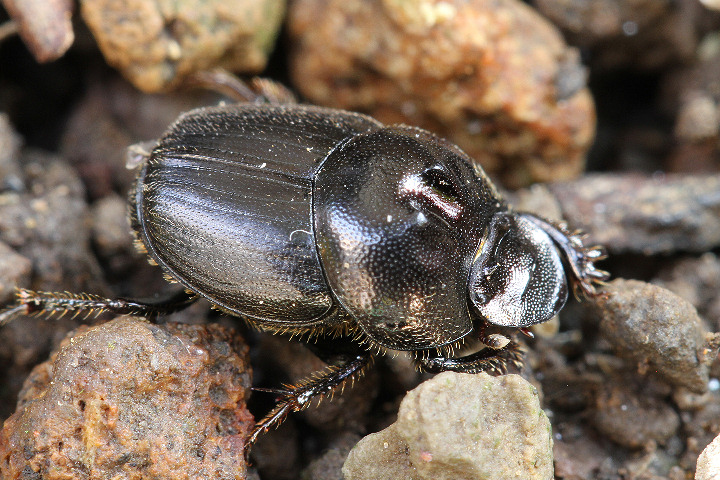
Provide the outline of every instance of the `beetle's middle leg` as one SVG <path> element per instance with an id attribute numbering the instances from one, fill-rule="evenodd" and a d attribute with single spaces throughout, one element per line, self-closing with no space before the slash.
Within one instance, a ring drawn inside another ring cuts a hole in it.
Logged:
<path id="1" fill-rule="evenodd" d="M 372 355 L 368 352 L 363 352 L 344 356 L 321 373 L 317 373 L 295 385 L 287 385 L 282 389 L 265 390 L 280 394 L 280 399 L 272 410 L 256 424 L 246 443 L 247 447 L 252 445 L 262 433 L 272 427 L 276 427 L 286 418 L 289 413 L 302 410 L 307 407 L 314 398 L 324 396 L 331 393 L 338 388 L 342 388 L 346 382 L 359 376 L 372 360 Z M 261 391 L 265 389 L 256 389 Z"/>
<path id="2" fill-rule="evenodd" d="M 182 290 L 157 299 L 141 300 L 130 300 L 121 298 L 111 299 L 91 294 L 62 292 L 41 292 L 24 289 L 17 289 L 15 304 L 0 312 L 0 326 L 4 325 L 16 317 L 22 315 L 43 315 L 49 317 L 70 314 L 87 317 L 99 315 L 104 312 L 135 315 L 153 319 L 160 315 L 172 313 L 183 309 L 197 300 L 197 296 Z"/>

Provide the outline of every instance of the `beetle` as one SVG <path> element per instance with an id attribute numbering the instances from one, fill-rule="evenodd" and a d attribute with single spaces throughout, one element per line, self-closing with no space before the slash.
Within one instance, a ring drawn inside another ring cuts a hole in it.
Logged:
<path id="1" fill-rule="evenodd" d="M 328 394 L 364 370 L 376 354 L 388 351 L 411 351 L 419 369 L 431 372 L 443 371 L 504 373 L 509 365 L 520 363 L 520 344 L 505 335 L 489 332 L 493 326 L 527 332 L 530 326 L 547 321 L 559 312 L 568 297 L 569 284 L 587 295 L 595 295 L 594 285 L 609 277 L 593 263 L 605 257 L 601 246 L 586 247 L 580 234 L 531 214 L 512 210 L 485 173 L 456 146 L 424 130 L 402 125 L 385 125 L 367 115 L 309 105 L 254 102 L 201 108 L 183 114 L 152 147 L 137 158 L 137 178 L 129 197 L 132 227 L 138 244 L 183 290 L 170 298 L 152 302 L 102 298 L 95 295 L 18 290 L 17 302 L 0 314 L 0 326 L 18 314 L 110 311 L 151 317 L 179 310 L 202 297 L 213 306 L 268 332 L 306 335 L 313 352 L 333 366 L 308 380 L 282 390 L 278 405 L 257 424 L 247 443 L 252 444 L 261 432 L 280 423 L 289 412 L 302 409 L 315 397 Z M 470 339 L 484 343 L 484 348 L 459 357 L 453 353 Z"/>

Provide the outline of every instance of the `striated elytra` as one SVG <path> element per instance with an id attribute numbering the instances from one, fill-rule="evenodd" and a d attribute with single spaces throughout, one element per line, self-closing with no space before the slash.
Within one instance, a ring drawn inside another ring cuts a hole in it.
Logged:
<path id="1" fill-rule="evenodd" d="M 237 104 L 197 109 L 180 116 L 149 153 L 139 158 L 136 184 L 130 195 L 133 228 L 139 243 L 171 279 L 183 285 L 185 291 L 173 298 L 151 303 L 81 295 L 19 291 L 18 303 L 0 315 L 0 324 L 18 313 L 99 310 L 152 316 L 177 310 L 204 296 L 213 306 L 273 333 L 303 334 L 315 353 L 334 365 L 321 374 L 282 392 L 280 403 L 257 425 L 249 443 L 270 426 L 279 423 L 289 411 L 301 409 L 315 396 L 324 395 L 362 371 L 378 351 L 401 350 L 413 352 L 418 367 L 427 371 L 504 372 L 508 364 L 519 362 L 519 345 L 503 335 L 486 333 L 488 326 L 524 328 L 549 320 L 563 307 L 568 295 L 568 283 L 587 294 L 594 294 L 593 284 L 608 277 L 593 264 L 604 255 L 599 247 L 584 247 L 580 236 L 531 214 L 512 211 L 488 178 L 459 148 L 423 130 L 400 125 L 386 126 L 367 116 L 340 110 L 292 104 Z M 486 347 L 459 358 L 453 351 L 468 340 L 484 342 Z"/>

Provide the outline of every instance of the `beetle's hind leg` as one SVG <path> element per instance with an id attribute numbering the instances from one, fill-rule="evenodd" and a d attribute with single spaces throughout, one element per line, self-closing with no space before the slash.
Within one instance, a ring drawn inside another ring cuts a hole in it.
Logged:
<path id="1" fill-rule="evenodd" d="M 431 373 L 439 373 L 445 371 L 451 371 L 475 374 L 484 372 L 495 375 L 503 374 L 507 372 L 509 366 L 520 368 L 522 364 L 522 350 L 519 344 L 512 340 L 508 340 L 501 348 L 486 347 L 474 353 L 459 357 L 455 357 L 439 355 L 424 355 L 420 352 L 416 353 L 415 361 L 420 370 Z"/>
<path id="2" fill-rule="evenodd" d="M 198 297 L 183 290 L 161 298 L 144 300 L 130 300 L 121 298 L 111 299 L 92 294 L 63 292 L 42 292 L 24 289 L 17 289 L 15 303 L 4 310 L 0 311 L 0 326 L 5 325 L 15 318 L 22 315 L 40 315 L 48 318 L 70 314 L 87 318 L 105 312 L 143 316 L 150 319 L 154 319 L 159 315 L 172 313 L 183 309 L 196 301 Z"/>
<path id="3" fill-rule="evenodd" d="M 280 83 L 266 78 L 254 77 L 249 83 L 242 80 L 233 74 L 223 69 L 216 69 L 196 72 L 188 76 L 184 81 L 184 87 L 202 88 L 217 92 L 239 102 L 244 102 L 260 104 L 296 104 L 297 100 L 291 91 Z"/>

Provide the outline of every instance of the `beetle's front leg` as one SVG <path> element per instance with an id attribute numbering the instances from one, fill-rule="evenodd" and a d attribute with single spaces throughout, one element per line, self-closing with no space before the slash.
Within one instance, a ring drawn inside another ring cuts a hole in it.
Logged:
<path id="1" fill-rule="evenodd" d="M 555 224 L 529 213 L 519 213 L 519 215 L 530 221 L 547 233 L 561 251 L 570 269 L 570 278 L 576 291 L 580 290 L 587 296 L 594 296 L 596 292 L 594 286 L 595 282 L 600 284 L 609 278 L 609 273 L 595 268 L 594 262 L 604 259 L 607 255 L 602 247 L 598 246 L 586 247 L 583 243 L 583 235 L 579 232 L 570 232 L 564 224 Z"/>
<path id="2" fill-rule="evenodd" d="M 15 304 L 0 312 L 0 326 L 4 325 L 16 317 L 22 315 L 43 315 L 49 318 L 55 315 L 62 316 L 67 314 L 80 315 L 85 317 L 96 316 L 103 312 L 136 315 L 148 318 L 154 318 L 162 314 L 168 314 L 184 309 L 198 299 L 197 295 L 192 294 L 182 290 L 161 298 L 145 300 L 110 299 L 91 294 L 62 292 L 41 292 L 24 289 L 17 289 Z"/>
<path id="3" fill-rule="evenodd" d="M 314 398 L 324 396 L 332 392 L 337 388 L 342 388 L 345 382 L 358 376 L 370 364 L 372 357 L 370 353 L 364 352 L 343 358 L 323 371 L 295 385 L 286 385 L 284 389 L 256 389 L 262 391 L 268 391 L 279 394 L 280 398 L 275 407 L 261 420 L 255 426 L 246 443 L 246 448 L 254 443 L 260 434 L 272 427 L 277 427 L 286 417 L 290 412 L 299 411 L 307 407 Z"/>
<path id="4" fill-rule="evenodd" d="M 518 368 L 522 367 L 522 351 L 518 343 L 510 340 L 501 348 L 486 347 L 474 353 L 459 357 L 436 355 L 428 356 L 418 352 L 415 361 L 421 370 L 431 373 L 439 373 L 445 371 L 451 371 L 475 374 L 485 372 L 496 375 L 507 373 L 508 366 L 512 365 Z"/>

